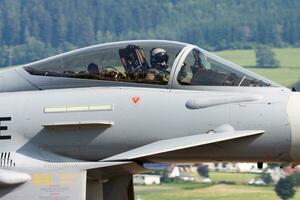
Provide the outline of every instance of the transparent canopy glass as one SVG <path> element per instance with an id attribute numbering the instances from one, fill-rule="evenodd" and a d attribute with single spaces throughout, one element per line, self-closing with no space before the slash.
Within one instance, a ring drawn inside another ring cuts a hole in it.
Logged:
<path id="1" fill-rule="evenodd" d="M 121 43 L 112 43 L 112 45 L 106 45 L 95 48 L 88 48 L 54 57 L 55 58 L 47 59 L 27 65 L 23 68 L 32 75 L 46 76 L 70 78 L 99 80 L 112 81 L 126 82 L 141 83 L 162 85 L 166 85 L 169 81 L 169 77 L 173 63 L 176 57 L 185 45 L 180 43 L 164 42 L 125 42 Z M 157 66 L 153 66 L 153 59 L 151 53 L 154 49 L 160 49 L 155 52 L 165 52 L 164 59 L 164 67 L 157 70 Z"/>
<path id="2" fill-rule="evenodd" d="M 178 74 L 177 78 L 178 82 L 182 85 L 192 85 L 215 86 L 237 86 L 258 87 L 262 87 L 277 86 L 276 84 L 241 67 L 216 56 L 199 48 L 194 48 L 187 56 L 184 61 Z"/>

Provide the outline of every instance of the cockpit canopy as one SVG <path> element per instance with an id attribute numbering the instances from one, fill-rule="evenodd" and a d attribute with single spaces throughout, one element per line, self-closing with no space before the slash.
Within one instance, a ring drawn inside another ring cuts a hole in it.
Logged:
<path id="1" fill-rule="evenodd" d="M 131 42 L 101 46 L 97 47 L 84 49 L 70 53 L 33 63 L 25 66 L 24 69 L 32 75 L 39 76 L 94 80 L 103 81 L 111 81 L 135 83 L 147 84 L 166 85 L 168 84 L 173 65 L 176 58 L 186 45 L 181 43 L 163 42 L 137 42 Z M 179 72 L 177 76 L 177 80 L 180 85 L 229 86 L 256 86 L 264 87 L 273 85 L 267 80 L 263 80 L 259 77 L 218 58 L 207 52 L 195 46 L 186 56 L 182 58 Z M 154 52 L 164 51 L 167 59 L 163 62 L 159 60 L 154 62 L 155 57 Z M 154 63 L 160 63 L 157 67 Z"/>
<path id="2" fill-rule="evenodd" d="M 68 54 L 55 58 L 42 61 L 25 66 L 24 69 L 32 75 L 43 76 L 83 79 L 136 83 L 149 84 L 165 85 L 168 83 L 172 66 L 176 57 L 184 47 L 184 45 L 179 43 L 167 43 L 163 42 L 159 43 L 141 42 L 130 42 L 111 46 L 107 45 L 97 48 L 93 48 Z M 165 53 L 164 57 L 159 57 L 159 53 L 163 50 Z M 162 63 L 162 58 L 168 58 Z"/>
<path id="3" fill-rule="evenodd" d="M 153 40 L 147 40 L 143 41 L 132 41 L 112 43 L 94 46 L 81 49 L 25 65 L 23 68 L 26 72 L 25 77 L 41 89 L 54 88 L 80 87 L 97 86 L 126 86 L 149 87 L 188 88 L 199 86 L 267 87 L 278 85 L 241 67 L 229 62 L 193 45 L 177 42 Z"/>

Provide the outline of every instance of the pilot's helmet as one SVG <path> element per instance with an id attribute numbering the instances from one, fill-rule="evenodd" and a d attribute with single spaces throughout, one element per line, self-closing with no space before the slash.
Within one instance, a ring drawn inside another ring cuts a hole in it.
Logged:
<path id="1" fill-rule="evenodd" d="M 151 51 L 151 63 L 152 67 L 165 68 L 169 67 L 167 65 L 167 64 L 169 57 L 166 51 L 167 50 L 165 50 L 161 48 L 153 48 Z"/>

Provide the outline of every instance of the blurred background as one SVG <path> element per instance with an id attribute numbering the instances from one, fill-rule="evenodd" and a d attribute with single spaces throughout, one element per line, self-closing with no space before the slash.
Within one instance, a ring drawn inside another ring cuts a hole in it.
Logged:
<path id="1" fill-rule="evenodd" d="M 195 44 L 220 56 L 268 78 L 286 87 L 300 89 L 300 0 L 150 0 L 57 0 L 0 0 L 0 67 L 23 64 L 75 49 L 95 44 L 115 41 L 137 39 L 162 39 L 173 40 Z M 275 164 L 265 164 L 263 169 L 258 169 L 255 164 L 227 163 L 204 163 L 193 165 L 150 165 L 153 171 L 146 175 L 136 175 L 135 180 L 138 200 L 175 199 L 188 200 L 213 199 L 290 199 L 300 199 L 300 176 L 297 172 L 297 168 Z"/>

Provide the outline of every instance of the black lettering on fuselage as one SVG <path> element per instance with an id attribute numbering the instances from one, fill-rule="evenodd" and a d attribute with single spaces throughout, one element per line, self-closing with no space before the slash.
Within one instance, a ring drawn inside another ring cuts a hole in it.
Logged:
<path id="1" fill-rule="evenodd" d="M 9 140 L 11 139 L 11 135 L 3 135 L 3 132 L 9 129 L 8 128 L 7 126 L 2 126 L 2 122 L 5 121 L 11 121 L 11 117 L 0 117 L 0 140 Z"/>

